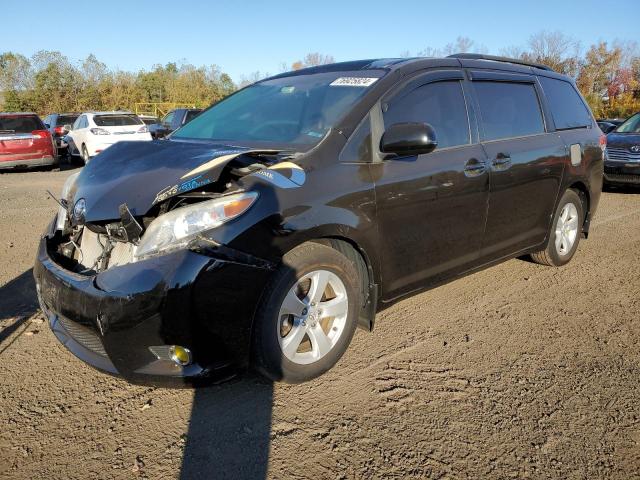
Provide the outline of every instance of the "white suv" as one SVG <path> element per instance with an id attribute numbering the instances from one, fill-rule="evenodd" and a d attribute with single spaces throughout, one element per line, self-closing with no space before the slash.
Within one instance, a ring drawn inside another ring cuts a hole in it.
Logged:
<path id="1" fill-rule="evenodd" d="M 86 164 L 90 159 L 110 146 L 120 141 L 148 141 L 152 140 L 147 126 L 133 112 L 112 111 L 110 112 L 89 112 L 81 114 L 73 125 L 67 136 L 71 140 L 69 151 L 71 155 L 80 155 Z"/>

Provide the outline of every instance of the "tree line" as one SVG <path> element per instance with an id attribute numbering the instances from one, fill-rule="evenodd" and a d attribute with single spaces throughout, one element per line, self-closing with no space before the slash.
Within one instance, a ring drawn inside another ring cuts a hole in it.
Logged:
<path id="1" fill-rule="evenodd" d="M 134 109 L 136 103 L 164 102 L 181 103 L 204 107 L 228 95 L 237 89 L 269 75 L 256 72 L 243 76 L 237 84 L 216 65 L 200 66 L 172 62 L 136 72 L 130 72 L 111 69 L 93 55 L 76 64 L 59 51 L 40 51 L 29 58 L 14 52 L 0 53 L 0 111 L 34 111 L 41 114 L 91 110 Z M 640 50 L 636 42 L 618 40 L 611 42 L 600 41 L 585 48 L 578 42 L 563 33 L 542 31 L 531 36 L 525 45 L 508 47 L 492 53 L 546 65 L 575 79 L 577 85 L 598 118 L 626 117 L 640 110 Z M 444 56 L 454 53 L 489 53 L 485 47 L 466 37 L 458 37 L 455 41 L 438 48 L 430 47 L 416 52 L 415 56 Z M 280 63 L 280 72 L 335 62 L 332 56 L 314 52 L 290 64 Z M 409 51 L 401 53 L 404 58 L 413 56 Z"/>

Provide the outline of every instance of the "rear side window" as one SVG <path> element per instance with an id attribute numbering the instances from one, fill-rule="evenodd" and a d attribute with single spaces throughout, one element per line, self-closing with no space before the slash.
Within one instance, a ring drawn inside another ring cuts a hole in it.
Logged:
<path id="1" fill-rule="evenodd" d="M 539 79 L 542 86 L 550 108 L 557 129 L 569 129 L 590 126 L 592 123 L 590 113 L 571 83 L 561 80 L 541 76 Z"/>
<path id="2" fill-rule="evenodd" d="M 144 123 L 134 115 L 97 115 L 93 117 L 94 123 L 98 126 L 108 126 L 106 127 L 115 126 L 121 126 L 138 125 Z"/>
<path id="3" fill-rule="evenodd" d="M 493 140 L 544 133 L 544 124 L 536 91 L 532 84 L 520 83 L 477 81 L 474 85 L 480 108 L 484 133 L 484 140 Z"/>
<path id="4" fill-rule="evenodd" d="M 34 116 L 0 116 L 0 133 L 30 133 L 36 130 L 40 130 L 44 129 L 44 126 L 40 120 L 40 119 Z"/>
<path id="5" fill-rule="evenodd" d="M 435 130 L 439 149 L 449 147 L 470 144 L 469 124 L 463 92 L 459 81 L 443 81 L 423 85 L 405 93 L 401 93 L 392 100 L 384 114 L 385 129 L 396 123 L 412 122 L 429 123 Z"/>

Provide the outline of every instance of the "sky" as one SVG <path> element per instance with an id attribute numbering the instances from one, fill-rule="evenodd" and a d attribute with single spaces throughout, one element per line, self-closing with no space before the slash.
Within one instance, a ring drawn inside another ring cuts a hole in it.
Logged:
<path id="1" fill-rule="evenodd" d="M 408 52 L 413 55 L 428 47 L 440 48 L 461 36 L 470 38 L 496 55 L 507 46 L 524 46 L 531 35 L 542 30 L 559 31 L 576 39 L 586 48 L 597 41 L 630 40 L 640 42 L 637 0 L 596 1 L 586 0 L 489 1 L 367 0 L 280 1 L 108 0 L 104 2 L 67 0 L 57 6 L 50 0 L 31 0 L 26 11 L 24 1 L 2 0 L 0 51 L 12 51 L 28 56 L 40 50 L 59 50 L 76 63 L 92 53 L 112 69 L 135 71 L 174 61 L 193 64 L 197 66 L 216 64 L 236 81 L 256 71 L 274 74 L 280 72 L 282 63 L 289 65 L 312 51 L 333 56 L 336 61 L 370 58 L 396 57 Z"/>

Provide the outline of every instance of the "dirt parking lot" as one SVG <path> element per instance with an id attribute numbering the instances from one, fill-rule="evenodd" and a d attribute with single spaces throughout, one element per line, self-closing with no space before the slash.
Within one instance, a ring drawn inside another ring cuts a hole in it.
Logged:
<path id="1" fill-rule="evenodd" d="M 69 171 L 1 174 L 0 185 L 0 477 L 4 479 L 221 478 L 554 478 L 559 479 L 640 478 L 640 189 L 605 192 L 588 241 L 583 241 L 573 262 L 562 269 L 547 268 L 517 259 L 396 304 L 378 316 L 374 334 L 358 331 L 348 353 L 335 369 L 310 384 L 277 386 L 251 375 L 237 381 L 197 391 L 157 389 L 134 386 L 90 369 L 58 344 L 37 309 L 31 271 L 37 240 L 57 208 L 45 189 L 58 193 Z"/>

